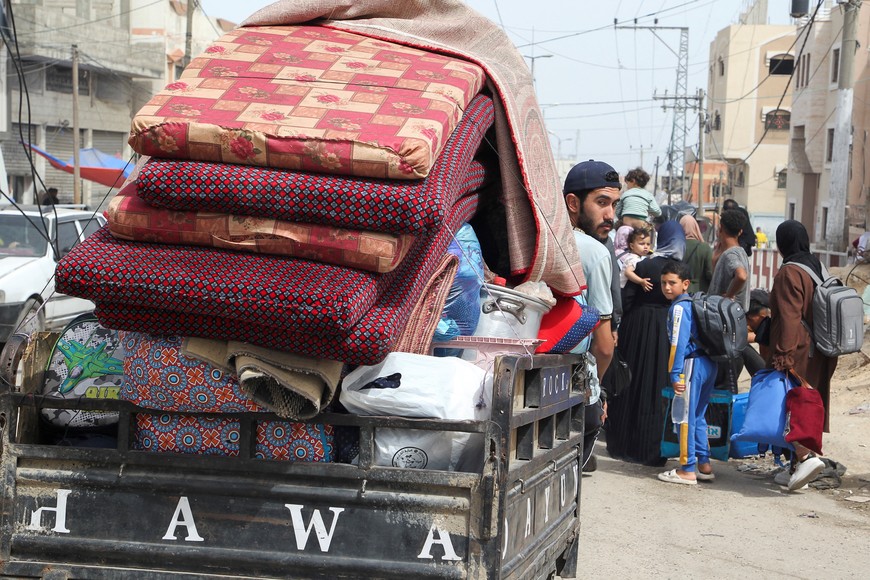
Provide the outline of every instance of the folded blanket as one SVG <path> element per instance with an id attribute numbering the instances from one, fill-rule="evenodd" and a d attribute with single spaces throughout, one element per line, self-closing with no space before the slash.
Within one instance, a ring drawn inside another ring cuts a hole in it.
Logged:
<path id="1" fill-rule="evenodd" d="M 152 244 L 117 240 L 109 234 L 106 226 L 72 249 L 57 265 L 56 282 L 59 291 L 94 301 L 121 302 L 180 312 L 200 313 L 233 320 L 235 324 L 257 323 L 277 329 L 303 327 L 322 332 L 349 331 L 385 291 L 395 285 L 399 270 L 381 274 L 293 258 L 285 258 L 191 246 Z M 437 238 L 431 235 L 418 237 L 405 260 L 426 255 Z M 483 174 L 465 184 L 475 190 L 483 182 Z"/>
<path id="2" fill-rule="evenodd" d="M 476 178 L 482 167 L 471 162 L 493 120 L 492 99 L 478 95 L 470 104 L 431 171 L 426 179 L 415 181 L 373 180 L 224 164 L 152 159 L 145 163 L 136 179 L 137 195 L 151 205 L 176 210 L 204 210 L 240 216 L 249 215 L 288 221 L 321 224 L 347 228 L 402 234 L 420 234 L 439 226 L 463 191 L 468 191 L 467 180 Z"/>
<path id="3" fill-rule="evenodd" d="M 282 329 L 252 322 L 241 325 L 238 321 L 193 311 L 181 313 L 142 305 L 140 301 L 120 302 L 98 301 L 95 312 L 101 323 L 110 328 L 136 330 L 153 334 L 175 334 L 223 340 L 235 340 L 312 357 L 329 359 L 352 364 L 377 364 L 390 352 L 401 335 L 413 310 L 442 260 L 454 232 L 473 215 L 477 205 L 477 195 L 472 195 L 461 200 L 439 232 L 431 235 L 434 239 L 426 256 L 409 255 L 396 271 L 395 283 L 360 320 L 350 331 L 335 333 L 319 332 L 305 326 L 289 326 Z"/>
<path id="4" fill-rule="evenodd" d="M 417 354 L 429 354 L 430 348 L 436 328 L 441 318 L 441 314 L 455 278 L 459 265 L 459 260 L 455 255 L 448 253 L 444 257 L 427 283 L 422 295 L 417 301 L 409 317 L 408 322 L 395 346 L 393 351 Z"/>
<path id="5" fill-rule="evenodd" d="M 302 258 L 319 262 L 383 273 L 392 271 L 403 259 L 414 241 L 414 236 L 407 234 L 391 234 L 314 224 L 288 222 L 266 218 L 200 211 L 177 211 L 150 206 L 137 196 L 135 182 L 127 182 L 110 202 L 107 211 L 109 231 L 117 239 L 132 241 L 185 245 L 209 246 L 224 249 Z"/>
<path id="6" fill-rule="evenodd" d="M 459 59 L 344 32 L 313 26 L 286 27 L 238 28 L 223 35 L 188 65 L 178 81 L 172 82 L 150 100 L 134 117 L 129 141 L 134 150 L 144 155 L 276 167 L 335 174 L 400 179 L 425 178 L 466 106 L 483 85 L 484 75 L 479 66 Z"/>
<path id="7" fill-rule="evenodd" d="M 182 354 L 202 360 L 219 368 L 226 369 L 238 378 L 241 388 L 252 400 L 282 417 L 292 419 L 307 419 L 318 415 L 332 399 L 340 379 L 343 366 L 340 362 L 323 359 L 313 359 L 285 352 L 271 350 L 245 343 L 233 341 L 228 342 L 189 337 L 184 340 Z"/>

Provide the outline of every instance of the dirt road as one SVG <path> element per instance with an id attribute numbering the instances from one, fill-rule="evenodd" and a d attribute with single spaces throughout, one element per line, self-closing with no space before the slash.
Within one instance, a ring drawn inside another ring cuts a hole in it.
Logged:
<path id="1" fill-rule="evenodd" d="M 823 439 L 826 456 L 846 465 L 848 470 L 839 489 L 821 491 L 814 489 L 791 493 L 773 483 L 775 464 L 768 458 L 713 463 L 717 478 L 713 483 L 688 487 L 659 482 L 655 477 L 662 468 L 650 468 L 611 460 L 599 444 L 598 471 L 583 479 L 581 550 L 587 578 L 827 578 L 870 578 L 870 363 L 866 353 L 843 357 L 834 379 L 831 421 L 833 431 Z"/>

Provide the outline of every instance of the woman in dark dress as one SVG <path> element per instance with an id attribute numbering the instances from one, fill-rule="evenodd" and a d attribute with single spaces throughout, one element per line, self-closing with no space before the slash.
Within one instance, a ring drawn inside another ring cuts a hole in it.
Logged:
<path id="1" fill-rule="evenodd" d="M 670 260 L 681 261 L 685 250 L 685 237 L 681 226 L 675 221 L 667 221 L 659 228 L 656 252 L 652 256 L 639 262 L 634 270 L 642 278 L 649 278 L 654 284 L 651 291 L 646 292 L 637 284 L 628 281 L 623 291 L 624 316 L 619 328 L 618 349 L 627 362 L 632 372 L 631 382 L 621 395 L 608 400 L 608 417 L 605 427 L 608 453 L 614 458 L 650 465 L 661 466 L 667 461 L 660 454 L 660 445 L 665 416 L 665 401 L 661 394 L 662 388 L 667 385 L 669 347 L 666 328 L 670 303 L 661 292 L 660 280 L 662 267 Z"/>

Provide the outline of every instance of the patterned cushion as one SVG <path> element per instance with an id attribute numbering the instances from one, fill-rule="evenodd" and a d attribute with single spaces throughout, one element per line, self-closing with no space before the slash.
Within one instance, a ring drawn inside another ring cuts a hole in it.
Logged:
<path id="1" fill-rule="evenodd" d="M 404 258 L 414 239 L 413 235 L 403 234 L 398 235 L 313 224 L 296 223 L 265 218 L 199 211 L 175 211 L 151 206 L 137 196 L 135 183 L 131 182 L 126 184 L 110 202 L 107 212 L 109 230 L 116 239 L 169 244 L 208 246 L 239 251 L 294 257 L 381 273 L 392 271 Z"/>
<path id="2" fill-rule="evenodd" d="M 134 150 L 144 155 L 276 167 L 335 174 L 398 179 L 425 178 L 469 101 L 484 85 L 483 69 L 466 61 L 357 35 L 314 26 L 241 27 L 225 34 L 189 64 L 179 79 L 158 92 L 134 117 L 129 141 Z"/>
<path id="3" fill-rule="evenodd" d="M 184 355 L 181 351 L 182 338 L 178 336 L 158 337 L 136 332 L 120 332 L 121 340 L 125 350 L 124 371 L 125 378 L 119 397 L 140 407 L 158 410 L 209 413 L 262 412 L 267 411 L 249 399 L 242 391 L 236 378 L 223 370 L 201 360 Z"/>
<path id="4" fill-rule="evenodd" d="M 348 228 L 394 233 L 421 234 L 438 226 L 467 187 L 463 180 L 474 179 L 483 168 L 472 160 L 494 118 L 493 105 L 489 98 L 478 96 L 472 101 L 428 177 L 419 181 L 374 180 L 214 163 L 170 161 L 153 158 L 145 163 L 136 179 L 137 194 L 150 205 L 177 210 L 204 210 L 240 216 L 249 215 L 294 222 L 314 223 Z"/>
<path id="5" fill-rule="evenodd" d="M 106 226 L 75 247 L 59 263 L 55 272 L 58 291 L 92 300 L 129 303 L 181 312 L 198 313 L 234 320 L 241 323 L 256 323 L 280 329 L 301 326 L 324 332 L 349 331 L 373 305 L 380 295 L 397 283 L 399 269 L 384 275 L 299 259 L 259 255 L 192 246 L 174 246 L 120 241 L 110 235 Z M 413 245 L 406 260 L 416 261 L 429 252 L 436 238 L 422 235 Z M 483 175 L 465 185 L 475 190 L 482 182 Z"/>
<path id="6" fill-rule="evenodd" d="M 240 324 L 236 321 L 211 315 L 194 312 L 181 313 L 144 306 L 139 302 L 132 303 L 114 302 L 98 302 L 95 312 L 101 323 L 110 328 L 133 330 L 155 334 L 176 334 L 226 340 L 239 340 L 270 348 L 294 352 L 307 356 L 331 359 L 353 364 L 370 365 L 379 363 L 393 348 L 408 321 L 409 316 L 442 259 L 454 232 L 473 215 L 477 205 L 477 195 L 472 195 L 460 201 L 434 239 L 427 254 L 423 256 L 411 255 L 394 271 L 397 275 L 394 284 L 350 331 L 341 333 L 321 333 L 302 326 L 288 327 L 280 329 L 255 323 Z"/>
<path id="7" fill-rule="evenodd" d="M 238 420 L 228 417 L 204 417 L 162 414 L 155 415 L 140 413 L 135 415 L 132 449 L 144 451 L 229 456 L 239 455 L 240 425 Z M 333 462 L 333 426 L 318 424 L 290 423 L 281 421 L 263 421 L 256 423 L 256 445 L 254 457 L 260 459 L 317 462 Z"/>

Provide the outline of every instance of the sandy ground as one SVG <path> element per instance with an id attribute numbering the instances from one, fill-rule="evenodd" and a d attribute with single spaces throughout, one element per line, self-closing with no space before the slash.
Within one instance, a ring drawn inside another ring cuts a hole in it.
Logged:
<path id="1" fill-rule="evenodd" d="M 823 491 L 814 489 L 790 493 L 773 482 L 777 468 L 769 456 L 758 459 L 715 462 L 716 482 L 689 487 L 659 482 L 655 476 L 662 469 L 639 466 L 610 459 L 601 443 L 598 450 L 598 471 L 584 477 L 582 485 L 581 576 L 589 578 L 870 578 L 870 343 L 870 335 L 865 340 L 864 352 L 842 357 L 834 378 L 831 409 L 831 434 L 826 434 L 823 443 L 826 456 L 848 467 L 841 488 Z M 667 468 L 677 466 L 672 460 Z"/>

